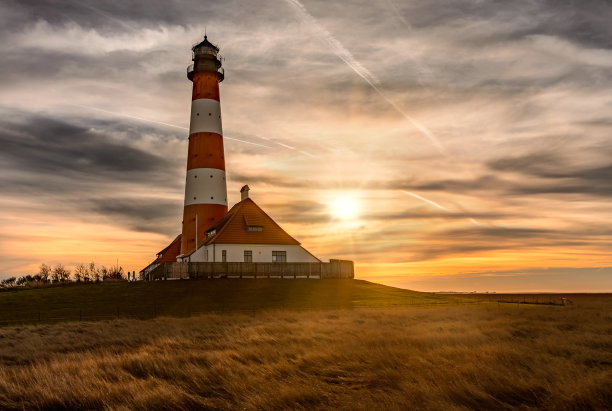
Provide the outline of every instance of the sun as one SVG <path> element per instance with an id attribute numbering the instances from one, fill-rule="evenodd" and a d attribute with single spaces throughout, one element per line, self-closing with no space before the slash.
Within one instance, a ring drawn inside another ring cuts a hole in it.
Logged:
<path id="1" fill-rule="evenodd" d="M 356 197 L 352 196 L 343 195 L 343 196 L 335 198 L 329 201 L 330 214 L 336 219 L 345 220 L 355 220 L 359 217 L 360 209 L 360 202 Z"/>

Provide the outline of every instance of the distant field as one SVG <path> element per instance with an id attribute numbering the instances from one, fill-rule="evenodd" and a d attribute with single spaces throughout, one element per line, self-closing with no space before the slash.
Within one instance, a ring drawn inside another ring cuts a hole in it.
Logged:
<path id="1" fill-rule="evenodd" d="M 71 284 L 55 287 L 4 292 L 0 292 L 0 325 L 57 321 L 99 320 L 117 318 L 134 318 L 147 319 L 163 315 L 184 316 L 210 312 L 246 312 L 276 309 L 310 310 L 369 307 L 396 307 L 418 304 L 474 303 L 475 299 L 462 296 L 447 296 L 409 291 L 358 280 L 266 279 L 217 279 L 213 280 L 184 280 L 141 282 L 108 282 L 93 284 Z"/>
<path id="2" fill-rule="evenodd" d="M 76 286 L 0 294 L 2 313 L 28 302 L 61 306 L 65 298 L 76 307 L 89 303 L 91 307 L 118 304 L 128 297 L 139 302 L 161 301 L 164 295 L 172 308 L 206 299 L 200 306 L 209 312 L 191 317 L 160 317 L 148 320 L 124 319 L 5 326 L 0 328 L 0 409 L 51 409 L 64 408 L 95 409 L 336 409 L 359 410 L 388 409 L 609 409 L 612 402 L 612 295 L 576 295 L 572 305 L 496 304 L 481 296 L 481 303 L 465 299 L 399 290 L 361 281 L 254 281 L 229 280 Z M 213 312 L 231 302 L 237 306 L 237 311 Z M 239 309 L 257 303 L 258 309 Z M 181 309 L 168 310 L 173 315 L 181 313 Z"/>

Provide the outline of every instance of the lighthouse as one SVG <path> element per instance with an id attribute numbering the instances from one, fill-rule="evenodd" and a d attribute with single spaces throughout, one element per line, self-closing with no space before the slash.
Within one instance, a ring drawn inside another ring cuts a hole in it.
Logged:
<path id="1" fill-rule="evenodd" d="M 272 278 L 285 269 L 271 268 L 267 263 L 321 263 L 320 259 L 301 246 L 300 242 L 283 230 L 250 196 L 250 188 L 246 185 L 240 190 L 241 200 L 228 210 L 224 151 L 219 89 L 219 83 L 225 79 L 218 47 L 211 43 L 205 34 L 203 41 L 192 47 L 192 63 L 187 69 L 187 76 L 193 83 L 182 230 L 171 243 L 157 253 L 156 258 L 140 272 L 142 279 L 168 278 L 171 264 L 208 262 L 223 264 L 214 268 L 216 276 L 228 275 L 228 263 L 265 263 L 260 268 L 239 264 L 240 270 L 254 270 L 261 275 Z M 309 265 L 300 266 L 308 278 L 315 272 L 322 278 L 323 266 L 314 269 Z M 295 271 L 290 278 L 298 278 Z M 213 269 L 214 264 L 205 266 Z"/>
<path id="2" fill-rule="evenodd" d="M 193 82 L 186 178 L 180 254 L 187 254 L 195 250 L 199 241 L 203 239 L 207 230 L 227 214 L 228 210 L 224 151 L 220 101 L 219 84 L 224 78 L 219 48 L 210 42 L 205 34 L 203 41 L 192 47 L 192 63 L 187 69 L 187 78 Z"/>

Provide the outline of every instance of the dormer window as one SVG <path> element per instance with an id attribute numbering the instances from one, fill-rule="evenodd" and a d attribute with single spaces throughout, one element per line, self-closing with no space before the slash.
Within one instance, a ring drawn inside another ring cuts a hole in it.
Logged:
<path id="1" fill-rule="evenodd" d="M 248 231 L 257 232 L 262 232 L 263 230 L 263 226 L 252 225 L 248 225 L 247 228 Z"/>
<path id="2" fill-rule="evenodd" d="M 206 234 L 207 238 L 209 238 L 215 235 L 216 233 L 216 229 L 215 229 L 208 231 Z"/>

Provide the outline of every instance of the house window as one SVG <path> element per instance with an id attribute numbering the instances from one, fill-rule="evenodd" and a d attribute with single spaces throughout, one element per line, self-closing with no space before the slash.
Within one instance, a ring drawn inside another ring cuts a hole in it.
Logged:
<path id="1" fill-rule="evenodd" d="M 272 262 L 285 263 L 287 262 L 286 253 L 286 251 L 272 251 Z"/>
<path id="2" fill-rule="evenodd" d="M 259 231 L 259 232 L 263 231 L 263 227 L 261 226 L 249 225 L 247 229 L 249 230 L 247 231 L 254 231 L 252 232 Z"/>
<path id="3" fill-rule="evenodd" d="M 251 263 L 253 262 L 252 250 L 244 250 L 244 262 Z"/>
<path id="4" fill-rule="evenodd" d="M 222 250 L 222 262 L 227 262 L 227 252 L 226 250 Z"/>
<path id="5" fill-rule="evenodd" d="M 206 261 L 209 261 L 209 250 L 206 250 Z"/>

